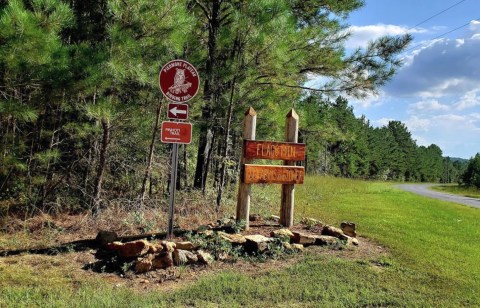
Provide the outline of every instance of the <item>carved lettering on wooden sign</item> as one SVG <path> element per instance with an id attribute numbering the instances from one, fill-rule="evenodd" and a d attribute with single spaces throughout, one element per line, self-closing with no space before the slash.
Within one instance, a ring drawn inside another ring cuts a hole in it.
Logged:
<path id="1" fill-rule="evenodd" d="M 297 143 L 279 142 L 267 141 L 263 141 L 245 140 L 245 147 L 244 145 L 246 159 L 267 159 L 276 160 L 299 161 L 305 161 L 305 144 Z"/>
<path id="2" fill-rule="evenodd" d="M 284 166 L 262 165 L 244 164 L 244 183 L 248 184 L 259 183 L 266 183 L 289 184 L 303 184 L 304 180 L 304 167 L 298 166 Z"/>

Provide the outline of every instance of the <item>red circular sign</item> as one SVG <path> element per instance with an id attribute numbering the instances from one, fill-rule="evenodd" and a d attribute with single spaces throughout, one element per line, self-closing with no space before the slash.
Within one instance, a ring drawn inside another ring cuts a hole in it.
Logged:
<path id="1" fill-rule="evenodd" d="M 159 77 L 160 88 L 165 96 L 172 101 L 181 103 L 186 102 L 193 98 L 197 94 L 199 87 L 199 78 L 198 73 L 194 66 L 188 62 L 183 60 L 172 60 L 163 66 L 160 72 Z"/>

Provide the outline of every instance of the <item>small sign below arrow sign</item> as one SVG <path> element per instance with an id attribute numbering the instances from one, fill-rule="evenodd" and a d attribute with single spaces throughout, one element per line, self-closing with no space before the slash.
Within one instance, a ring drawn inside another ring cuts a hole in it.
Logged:
<path id="1" fill-rule="evenodd" d="M 173 103 L 169 103 L 168 106 L 168 118 L 171 119 L 175 119 L 184 120 L 188 119 L 188 105 L 184 104 Z"/>

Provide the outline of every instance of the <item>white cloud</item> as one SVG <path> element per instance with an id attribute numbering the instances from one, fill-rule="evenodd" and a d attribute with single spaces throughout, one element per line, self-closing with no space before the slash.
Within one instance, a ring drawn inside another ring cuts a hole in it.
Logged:
<path id="1" fill-rule="evenodd" d="M 450 113 L 438 115 L 426 118 L 422 117 L 413 116 L 404 121 L 407 127 L 412 134 L 412 138 L 416 140 L 418 145 L 422 145 L 427 146 L 431 144 L 436 144 L 443 150 L 444 155 L 453 156 L 457 156 L 465 158 L 469 158 L 468 156 L 480 151 L 477 137 L 480 132 L 480 113 L 475 113 L 466 115 Z"/>
<path id="2" fill-rule="evenodd" d="M 435 99 L 426 99 L 428 100 L 423 100 L 409 105 L 409 112 L 427 112 L 446 111 L 450 109 L 451 108 L 447 105 L 439 103 L 439 101 Z"/>
<path id="3" fill-rule="evenodd" d="M 409 65 L 402 67 L 392 81 L 384 88 L 387 94 L 393 96 L 407 96 L 427 98 L 439 98 L 446 95 L 453 95 L 460 96 L 467 92 L 478 89 L 480 82 L 480 39 L 465 38 L 460 45 L 459 40 L 446 39 L 438 40 L 413 52 L 405 58 Z"/>
<path id="4" fill-rule="evenodd" d="M 472 20 L 470 23 L 469 28 L 472 32 L 479 31 L 480 31 L 480 21 L 478 20 Z"/>
<path id="5" fill-rule="evenodd" d="M 415 140 L 418 146 L 423 146 L 427 147 L 433 143 L 431 142 L 427 142 L 429 141 L 425 138 L 421 136 L 418 136 L 414 134 L 412 134 L 412 139 Z"/>
<path id="6" fill-rule="evenodd" d="M 406 126 L 412 131 L 428 131 L 431 125 L 431 121 L 429 119 L 417 117 L 418 116 L 413 116 L 411 117 L 405 121 Z"/>
<path id="7" fill-rule="evenodd" d="M 375 107 L 380 106 L 385 102 L 385 98 L 382 92 L 380 90 L 380 93 L 376 95 L 372 94 L 363 99 L 357 99 L 351 98 L 350 100 L 354 108 L 363 109 L 367 109 L 371 107 Z"/>
<path id="8" fill-rule="evenodd" d="M 394 121 L 396 119 L 390 118 L 382 118 L 371 122 L 373 126 L 377 127 L 386 126 L 387 126 L 390 121 Z"/>
<path id="9" fill-rule="evenodd" d="M 368 43 L 383 36 L 390 35 L 394 36 L 403 35 L 407 33 L 424 33 L 428 30 L 420 28 L 410 29 L 406 27 L 395 25 L 375 24 L 377 25 L 355 26 L 348 27 L 348 31 L 352 34 L 346 43 L 346 48 L 351 48 L 366 47 Z"/>
<path id="10" fill-rule="evenodd" d="M 458 102 L 455 103 L 455 108 L 459 110 L 462 110 L 475 107 L 480 105 L 480 97 L 477 92 L 480 92 L 480 88 L 479 90 L 475 89 L 466 93 L 465 95 L 460 98 Z"/>

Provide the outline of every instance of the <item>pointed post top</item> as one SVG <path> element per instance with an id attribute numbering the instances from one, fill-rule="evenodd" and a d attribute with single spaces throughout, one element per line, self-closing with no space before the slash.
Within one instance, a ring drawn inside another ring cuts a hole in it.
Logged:
<path id="1" fill-rule="evenodd" d="M 255 116 L 257 115 L 256 111 L 253 109 L 254 108 L 250 106 L 245 113 L 245 116 L 249 115 L 251 116 Z"/>
<path id="2" fill-rule="evenodd" d="M 297 120 L 299 119 L 299 116 L 298 115 L 293 108 L 288 112 L 288 115 L 287 113 L 286 118 L 293 118 Z"/>

